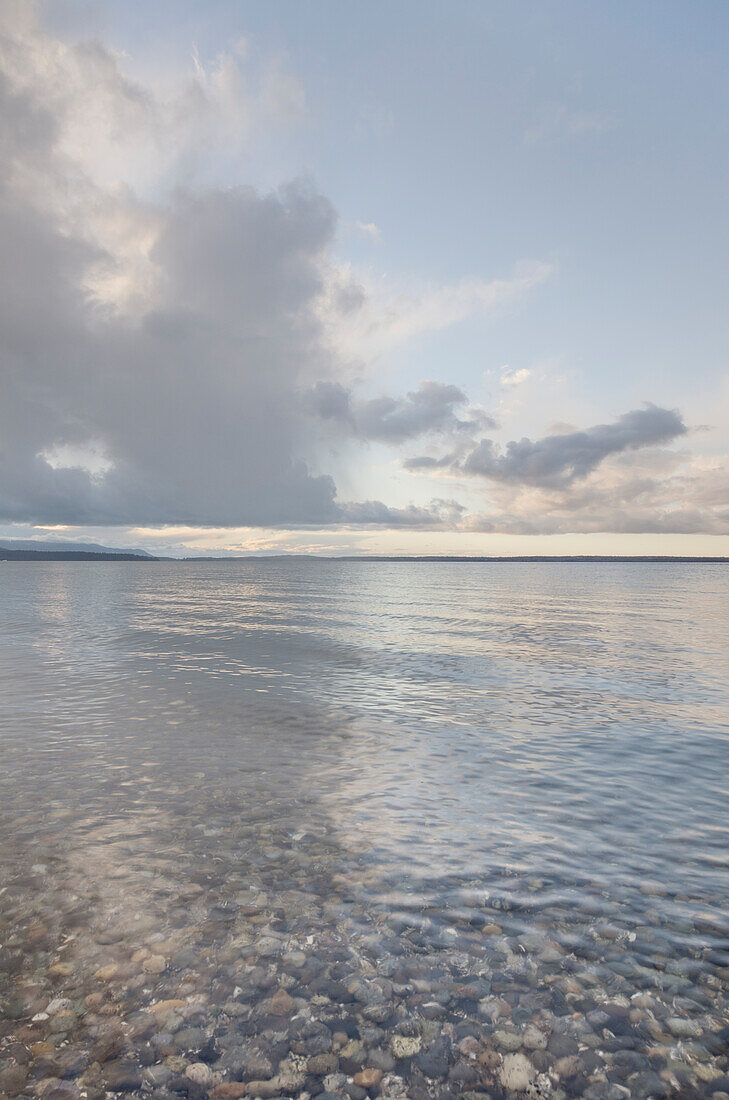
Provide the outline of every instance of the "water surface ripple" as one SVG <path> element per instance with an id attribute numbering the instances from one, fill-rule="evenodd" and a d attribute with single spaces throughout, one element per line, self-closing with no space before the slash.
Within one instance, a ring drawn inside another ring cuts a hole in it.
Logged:
<path id="1" fill-rule="evenodd" d="M 0 944 L 0 1094 L 47 1097 L 334 1095 L 427 1098 L 729 1097 L 729 814 L 729 571 L 721 564 L 577 563 L 386 563 L 273 560 L 212 563 L 7 563 L 0 574 Z"/>

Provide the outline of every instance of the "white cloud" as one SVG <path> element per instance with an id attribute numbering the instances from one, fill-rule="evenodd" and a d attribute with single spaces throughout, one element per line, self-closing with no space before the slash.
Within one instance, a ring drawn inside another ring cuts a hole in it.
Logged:
<path id="1" fill-rule="evenodd" d="M 378 226 L 372 222 L 365 223 L 365 222 L 358 221 L 354 223 L 355 229 L 363 236 L 373 240 L 378 240 L 381 236 L 381 232 Z"/>
<path id="2" fill-rule="evenodd" d="M 102 480 L 114 465 L 113 459 L 107 453 L 103 445 L 92 440 L 85 444 L 58 444 L 44 451 L 40 452 L 39 456 L 54 470 L 80 470 L 88 474 L 92 480 Z"/>
<path id="3" fill-rule="evenodd" d="M 521 386 L 527 383 L 531 376 L 531 372 L 528 368 L 523 368 L 516 370 L 512 370 L 508 366 L 504 366 L 501 371 L 500 384 L 503 387 L 509 389 Z"/>
<path id="4" fill-rule="evenodd" d="M 407 289 L 388 279 L 376 279 L 366 274 L 357 273 L 348 266 L 331 266 L 328 275 L 328 283 L 322 300 L 321 313 L 332 346 L 341 354 L 353 360 L 374 361 L 415 337 L 443 330 L 476 315 L 490 313 L 513 303 L 546 281 L 554 271 L 554 264 L 532 260 L 518 263 L 510 275 L 492 279 L 468 278 L 451 285 L 442 286 L 410 284 Z M 337 307 L 344 292 L 357 294 L 356 308 L 344 312 Z"/>

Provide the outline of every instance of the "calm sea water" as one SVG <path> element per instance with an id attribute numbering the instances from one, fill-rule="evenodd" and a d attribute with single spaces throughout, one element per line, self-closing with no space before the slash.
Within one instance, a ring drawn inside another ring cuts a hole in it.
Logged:
<path id="1" fill-rule="evenodd" d="M 547 1039 L 560 1028 L 577 1047 L 524 1046 L 530 1088 L 563 1095 L 711 1095 L 725 1085 L 729 963 L 729 570 L 720 564 L 384 563 L 273 561 L 212 563 L 7 563 L 0 572 L 0 823 L 2 835 L 0 914 L 13 1028 L 26 1027 L 25 1040 L 47 1041 L 50 1023 L 27 1015 L 60 988 L 78 1005 L 74 1022 L 50 1040 L 83 1054 L 105 1022 L 81 1001 L 99 985 L 128 1012 L 183 992 L 221 1042 L 201 1090 L 249 1073 L 225 1065 L 225 1036 L 241 1030 L 231 1000 L 255 1015 L 275 984 L 307 1003 L 307 963 L 284 960 L 298 950 L 322 963 L 308 984 L 343 1012 L 327 982 L 384 979 L 386 1006 L 343 1031 L 382 1056 L 383 1095 L 450 1095 L 479 1090 L 510 1095 L 504 1067 L 519 1045 L 494 1040 L 494 1066 L 457 1051 L 467 1024 L 478 1043 L 538 1023 Z M 429 1048 L 423 1030 L 417 1054 L 398 1058 L 390 1040 L 430 1002 L 452 1045 L 432 1078 L 419 1063 Z M 350 1088 L 357 1064 L 333 1060 L 327 1088 L 310 1074 L 296 1086 L 314 1093 Z M 164 1091 L 182 1070 L 161 1047 L 153 1086 Z M 68 1078 L 104 1088 L 103 1067 L 89 1060 Z M 159 975 L 131 959 L 157 945 L 166 969 Z M 241 962 L 270 976 L 242 993 Z M 31 1058 L 28 1082 L 64 1074 Z M 404 958 L 431 968 L 408 985 Z M 105 963 L 119 968 L 109 987 L 92 974 Z M 556 1062 L 592 1053 L 570 1077 Z M 625 1048 L 639 1060 L 621 1067 L 615 1055 Z M 608 1022 L 589 1017 L 610 1001 Z"/>

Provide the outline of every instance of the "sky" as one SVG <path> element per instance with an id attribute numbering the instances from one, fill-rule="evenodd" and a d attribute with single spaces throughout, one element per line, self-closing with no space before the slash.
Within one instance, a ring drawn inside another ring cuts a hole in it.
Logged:
<path id="1" fill-rule="evenodd" d="M 0 23 L 0 537 L 85 540 L 167 554 L 311 553 L 522 554 L 729 554 L 729 358 L 727 169 L 729 8 L 722 2 L 518 0 L 387 0 L 177 0 L 173 1 L 3 0 Z"/>

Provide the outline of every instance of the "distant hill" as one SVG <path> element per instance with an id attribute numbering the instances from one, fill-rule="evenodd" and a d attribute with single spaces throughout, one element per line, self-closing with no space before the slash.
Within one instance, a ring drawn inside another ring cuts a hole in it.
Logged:
<path id="1" fill-rule="evenodd" d="M 153 557 L 146 551 L 139 548 L 128 548 L 110 547 L 99 544 L 88 542 L 57 539 L 44 540 L 7 538 L 0 537 L 0 549 L 25 550 L 51 552 L 87 552 L 107 554 L 112 553 L 138 556 L 148 558 Z"/>
<path id="2" fill-rule="evenodd" d="M 159 560 L 144 550 L 133 548 L 110 548 L 99 544 L 58 540 L 0 539 L 0 560 L 22 560 L 26 561 L 51 560 L 121 560 L 154 561 Z"/>

